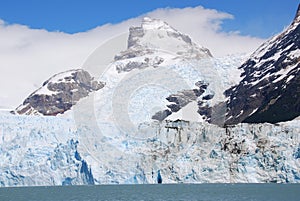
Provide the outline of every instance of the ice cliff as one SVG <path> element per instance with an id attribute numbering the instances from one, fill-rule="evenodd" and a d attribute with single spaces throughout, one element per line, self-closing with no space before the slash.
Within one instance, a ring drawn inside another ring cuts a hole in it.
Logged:
<path id="1" fill-rule="evenodd" d="M 17 116 L 6 114 L 0 114 L 0 186 L 64 185 L 89 184 L 108 184 L 119 183 L 123 184 L 142 183 L 157 183 L 158 171 L 164 183 L 172 183 L 243 182 L 262 182 L 295 183 L 300 182 L 300 143 L 299 134 L 300 128 L 299 120 L 275 125 L 269 124 L 241 124 L 231 127 L 223 128 L 205 123 L 195 123 L 184 121 L 170 121 L 146 123 L 139 125 L 140 136 L 132 136 L 121 132 L 111 136 L 106 135 L 101 137 L 87 128 L 77 128 L 73 120 L 56 117 Z"/>

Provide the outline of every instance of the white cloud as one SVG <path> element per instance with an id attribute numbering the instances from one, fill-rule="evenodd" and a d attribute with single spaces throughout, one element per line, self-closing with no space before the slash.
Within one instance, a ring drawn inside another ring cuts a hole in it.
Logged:
<path id="1" fill-rule="evenodd" d="M 124 32 L 127 32 L 129 27 L 139 25 L 140 21 L 143 16 L 125 21 L 121 23 L 113 25 L 109 24 L 101 26 L 86 32 L 71 34 L 60 32 L 49 32 L 45 30 L 37 29 L 32 29 L 23 25 L 9 25 L 0 19 L 0 107 L 15 107 L 19 104 L 44 81 L 54 74 L 72 68 L 79 68 L 93 51 L 107 39 Z M 237 33 L 228 33 L 222 32 L 221 27 L 222 21 L 226 19 L 233 19 L 231 15 L 213 10 L 205 9 L 200 6 L 195 8 L 173 9 L 169 8 L 156 10 L 144 15 L 164 20 L 172 26 L 182 32 L 191 36 L 194 41 L 199 44 L 210 49 L 214 56 L 221 56 L 227 54 L 242 52 L 251 52 L 261 44 L 262 40 L 248 36 L 241 36 Z"/>
<path id="2" fill-rule="evenodd" d="M 234 19 L 234 16 L 227 13 L 220 12 L 216 10 L 208 9 L 201 7 L 194 8 L 174 9 L 159 9 L 147 14 L 148 15 L 155 18 L 159 18 L 168 22 L 172 26 L 182 32 L 187 34 L 197 43 L 201 45 L 210 49 L 214 56 L 222 56 L 227 54 L 231 54 L 245 52 L 253 52 L 263 41 L 262 39 L 256 38 L 249 36 L 242 36 L 236 31 L 228 33 L 222 31 L 221 26 L 223 21 L 229 19 Z"/>

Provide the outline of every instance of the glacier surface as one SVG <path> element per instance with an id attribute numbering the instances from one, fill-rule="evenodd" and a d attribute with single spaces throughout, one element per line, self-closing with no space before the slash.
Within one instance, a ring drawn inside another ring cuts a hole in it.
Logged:
<path id="1" fill-rule="evenodd" d="M 91 184 L 118 184 L 157 183 L 158 174 L 160 174 L 163 183 L 177 183 L 238 182 L 262 182 L 295 183 L 300 182 L 300 140 L 298 136 L 300 131 L 299 120 L 284 123 L 276 125 L 268 124 L 240 124 L 233 127 L 223 128 L 202 122 L 174 121 L 143 123 L 138 127 L 139 135 L 130 135 L 118 130 L 110 130 L 115 135 L 101 135 L 88 127 L 77 126 L 74 120 L 63 117 L 18 116 L 1 113 L 0 118 L 0 186 L 68 185 Z"/>

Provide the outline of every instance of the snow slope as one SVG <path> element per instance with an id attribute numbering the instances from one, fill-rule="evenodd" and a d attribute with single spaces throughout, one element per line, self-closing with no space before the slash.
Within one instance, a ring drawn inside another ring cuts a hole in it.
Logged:
<path id="1" fill-rule="evenodd" d="M 105 87 L 94 93 L 92 99 L 93 107 L 83 108 L 77 108 L 81 113 L 85 113 L 92 109 L 98 124 L 105 125 L 117 122 L 118 126 L 126 129 L 131 128 L 136 129 L 140 123 L 152 121 L 152 118 L 157 112 L 165 110 L 170 103 L 166 98 L 171 95 L 186 90 L 191 90 L 195 88 L 195 84 L 200 81 L 209 84 L 202 96 L 186 105 L 182 106 L 181 110 L 177 113 L 172 114 L 168 119 L 202 120 L 202 116 L 198 114 L 189 115 L 190 107 L 196 109 L 191 113 L 197 113 L 197 108 L 198 100 L 210 94 L 214 95 L 211 100 L 206 101 L 208 106 L 212 106 L 225 100 L 224 91 L 231 86 L 238 83 L 240 80 L 239 74 L 242 72 L 238 69 L 246 55 L 232 55 L 221 58 L 213 58 L 208 49 L 193 43 L 189 36 L 179 32 L 163 21 L 156 19 L 145 18 L 140 27 L 131 27 L 129 31 L 128 42 L 127 48 L 116 55 L 111 63 L 106 67 L 105 71 L 93 76 L 106 83 Z M 96 67 L 101 61 L 103 56 L 103 52 L 97 53 L 91 56 L 91 63 L 88 58 L 89 66 Z"/>

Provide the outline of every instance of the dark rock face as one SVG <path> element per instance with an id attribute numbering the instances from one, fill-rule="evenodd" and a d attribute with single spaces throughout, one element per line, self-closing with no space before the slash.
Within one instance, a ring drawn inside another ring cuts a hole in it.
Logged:
<path id="1" fill-rule="evenodd" d="M 227 106 L 228 109 L 225 124 L 236 124 L 241 122 L 252 123 L 261 123 L 266 122 L 273 123 L 291 120 L 300 115 L 300 28 L 300 10 L 299 8 L 296 17 L 292 24 L 282 33 L 269 40 L 260 47 L 241 67 L 244 71 L 241 76 L 245 78 L 237 85 L 227 90 L 225 94 L 229 99 Z"/>
<path id="2" fill-rule="evenodd" d="M 90 92 L 96 91 L 104 87 L 104 83 L 99 82 L 93 79 L 88 72 L 81 69 L 76 70 L 72 70 L 60 73 L 53 76 L 49 79 L 43 83 L 43 86 L 30 95 L 15 111 L 12 111 L 12 113 L 19 114 L 23 114 L 30 115 L 34 114 L 47 115 L 53 115 L 61 114 L 68 110 L 74 105 L 82 98 L 88 96 Z"/>
<path id="3" fill-rule="evenodd" d="M 201 81 L 199 81 L 194 85 L 198 88 L 188 90 L 184 90 L 177 93 L 178 94 L 173 94 L 169 96 L 165 99 L 171 103 L 166 107 L 169 108 L 158 112 L 152 116 L 152 119 L 159 120 L 157 121 L 162 121 L 173 113 L 177 112 L 187 105 L 192 102 L 197 102 L 198 108 L 198 112 L 200 115 L 204 115 L 204 112 L 208 117 L 210 112 L 209 113 L 210 109 L 205 103 L 206 101 L 211 99 L 213 98 L 213 94 L 208 94 L 203 96 L 203 95 L 206 90 L 208 86 L 208 84 Z"/>
<path id="4" fill-rule="evenodd" d="M 128 49 L 135 46 L 138 42 L 138 39 L 144 36 L 144 31 L 142 27 L 130 27 L 129 32 L 128 45 Z"/>
<path id="5" fill-rule="evenodd" d="M 164 109 L 166 110 L 160 111 L 158 112 L 153 115 L 152 118 L 153 119 L 160 121 L 162 121 L 170 115 L 173 113 L 168 109 Z"/>

